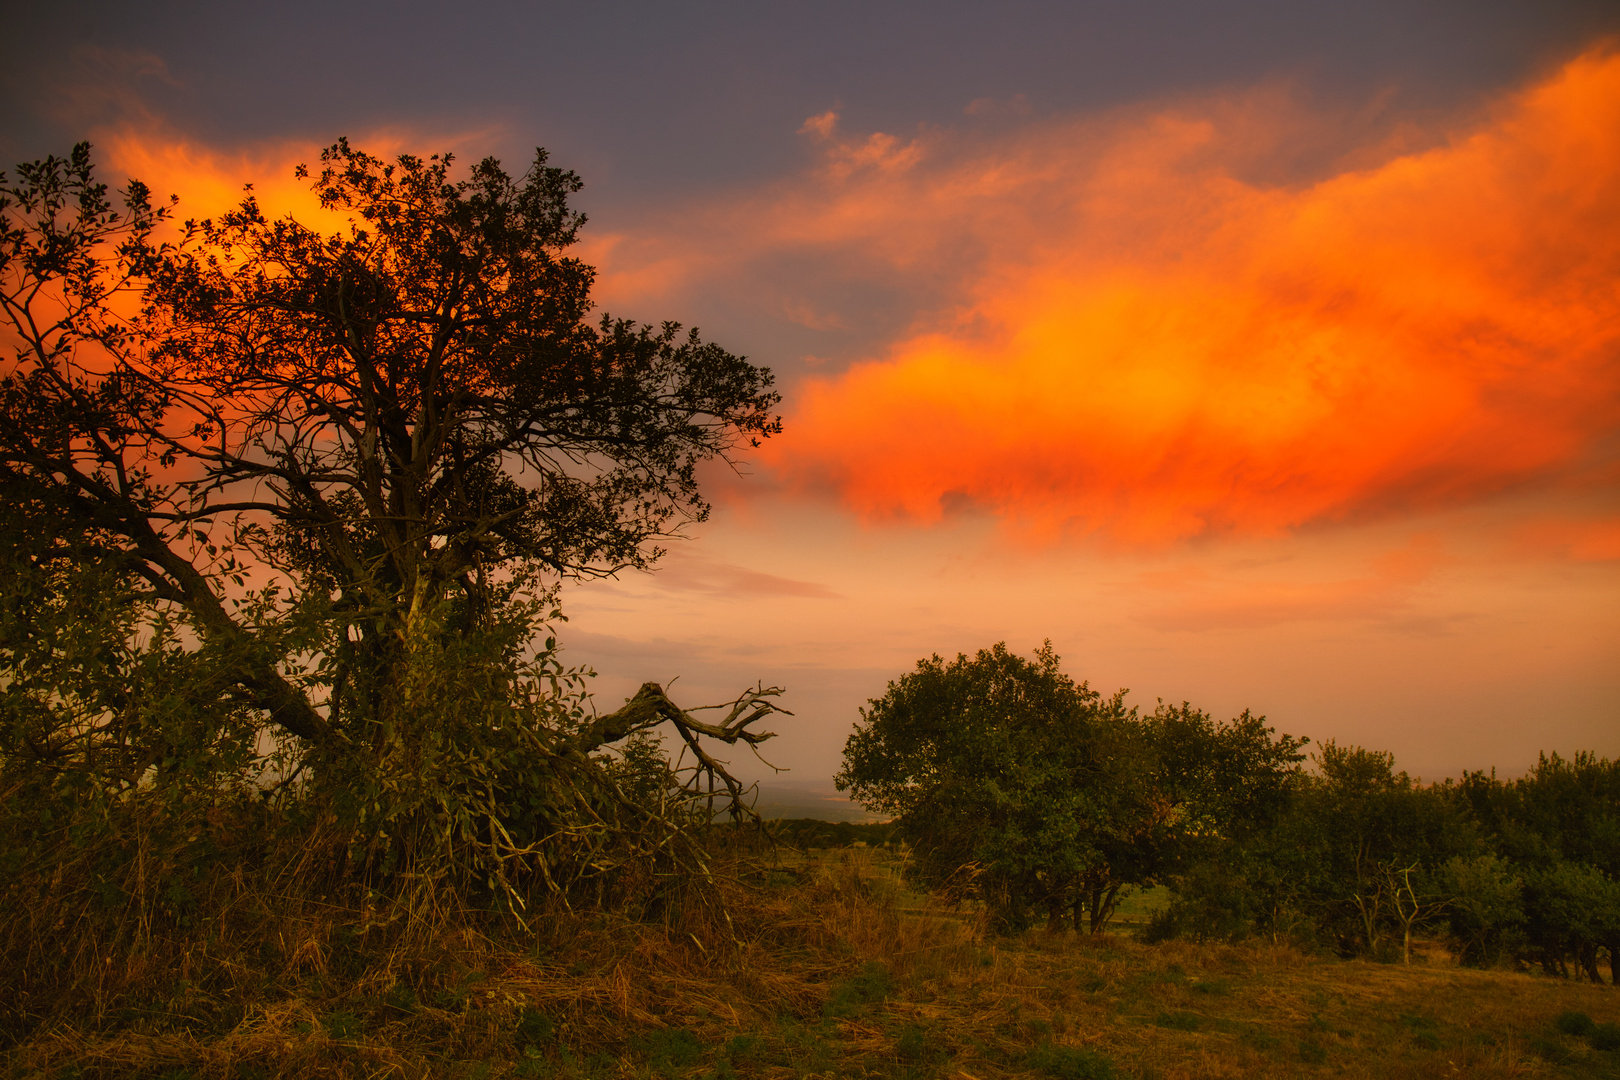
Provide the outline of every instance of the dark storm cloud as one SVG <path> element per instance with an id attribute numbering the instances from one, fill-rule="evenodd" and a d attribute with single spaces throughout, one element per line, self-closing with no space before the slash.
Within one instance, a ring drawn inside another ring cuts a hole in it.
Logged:
<path id="1" fill-rule="evenodd" d="M 192 1 L 149 4 L 66 2 L 13 11 L 0 42 L 0 85 L 10 106 L 0 127 L 0 151 L 10 160 L 60 149 L 137 100 L 194 139 L 225 146 L 264 138 L 326 138 L 408 122 L 420 129 L 502 128 L 514 161 L 538 142 L 587 176 L 599 202 L 773 174 L 797 161 L 803 149 L 793 135 L 803 118 L 838 104 L 854 129 L 892 131 L 958 120 L 970 105 L 1013 100 L 1040 112 L 1088 108 L 1282 74 L 1296 74 L 1322 94 L 1359 96 L 1390 87 L 1410 106 L 1444 106 L 1524 76 L 1601 33 L 1620 31 L 1620 13 L 1599 0 L 1548 0 L 1331 3 L 1261 0 L 1226 3 L 783 4 L 285 3 L 230 6 Z"/>

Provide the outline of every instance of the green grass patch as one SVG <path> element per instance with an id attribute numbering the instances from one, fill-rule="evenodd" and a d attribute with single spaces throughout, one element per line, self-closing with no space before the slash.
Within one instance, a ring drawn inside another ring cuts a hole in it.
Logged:
<path id="1" fill-rule="evenodd" d="M 1088 1050 L 1045 1043 L 1037 1046 L 1028 1053 L 1026 1065 L 1043 1075 L 1061 1080 L 1113 1080 L 1118 1074 L 1112 1061 L 1104 1055 Z"/>
<path id="2" fill-rule="evenodd" d="M 866 962 L 855 975 L 835 985 L 824 1008 L 824 1015 L 830 1018 L 848 1018 L 888 998 L 893 988 L 893 981 L 887 966 L 877 962 Z"/>
<path id="3" fill-rule="evenodd" d="M 704 1050 L 703 1045 L 697 1035 L 685 1028 L 664 1028 L 647 1033 L 632 1040 L 632 1048 L 645 1056 L 649 1067 L 655 1071 L 662 1072 L 673 1069 L 684 1069 L 701 1062 Z"/>

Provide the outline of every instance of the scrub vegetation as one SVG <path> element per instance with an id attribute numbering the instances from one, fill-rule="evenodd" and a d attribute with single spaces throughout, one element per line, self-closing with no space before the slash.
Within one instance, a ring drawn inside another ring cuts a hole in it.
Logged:
<path id="1" fill-rule="evenodd" d="M 1544 756 L 1530 775 L 1510 782 L 1476 771 L 1455 782 L 1424 784 L 1395 768 L 1392 754 L 1326 742 L 1303 768 L 1305 740 L 1276 733 L 1249 712 L 1224 724 L 1186 703 L 1141 712 L 1120 693 L 1108 699 L 1064 674 L 1049 644 L 1025 660 L 999 645 L 970 657 L 926 659 L 870 704 L 849 741 L 838 783 L 868 808 L 888 813 L 914 853 L 910 872 L 921 885 L 977 900 L 997 924 L 1016 931 L 1044 913 L 1049 927 L 1100 932 L 1128 889 L 1165 886 L 1173 898 L 1146 931 L 1152 938 L 1236 941 L 1258 937 L 1353 956 L 1410 962 L 1415 937 L 1444 932 L 1461 962 L 1481 967 L 1506 961 L 1596 983 L 1620 979 L 1620 764 L 1585 753 Z"/>
<path id="2" fill-rule="evenodd" d="M 567 206 L 579 180 L 537 159 L 516 179 L 487 159 L 457 178 L 449 158 L 379 160 L 339 141 L 309 179 L 323 206 L 350 219 L 336 235 L 265 216 L 252 196 L 219 220 L 179 223 L 136 182 L 116 197 L 93 178 L 89 149 L 23 166 L 0 184 L 0 581 L 0 1069 L 15 1077 L 610 1077 L 1409 1075 L 1613 1075 L 1620 1038 L 1600 965 L 1616 957 L 1616 767 L 1591 757 L 1548 758 L 1530 778 L 1422 786 L 1386 756 L 1327 743 L 1304 770 L 1303 744 L 1248 715 L 1222 724 L 1187 704 L 1142 711 L 1069 680 L 1051 651 L 926 661 L 865 712 L 840 779 L 887 824 L 762 823 L 718 752 L 762 744 L 779 689 L 759 685 L 710 710 L 680 707 L 655 683 L 606 713 L 556 648 L 556 581 L 654 565 L 661 542 L 706 514 L 695 471 L 778 431 L 770 374 L 678 327 L 589 318 L 592 270 L 565 254 L 583 220 Z"/>

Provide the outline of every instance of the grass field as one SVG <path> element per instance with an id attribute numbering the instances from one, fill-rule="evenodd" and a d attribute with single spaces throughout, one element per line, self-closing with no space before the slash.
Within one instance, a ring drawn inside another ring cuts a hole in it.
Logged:
<path id="1" fill-rule="evenodd" d="M 1087 1078 L 1620 1076 L 1619 1040 L 1620 996 L 1615 989 L 1518 973 L 1459 969 L 1432 947 L 1425 963 L 1404 967 L 1304 955 L 1283 945 L 1141 945 L 1126 931 L 1098 938 L 1036 931 L 1014 940 L 983 933 L 970 912 L 951 910 L 902 886 L 895 856 L 880 848 L 848 848 L 734 857 L 719 884 L 725 907 L 694 908 L 656 923 L 560 911 L 535 920 L 532 933 L 495 940 L 448 919 L 432 933 L 411 932 L 368 912 L 299 900 L 252 936 L 200 929 L 192 946 L 86 1005 L 9 1039 L 4 1072 L 17 1077 L 702 1077 Z M 1151 896 L 1124 914 L 1144 918 Z"/>

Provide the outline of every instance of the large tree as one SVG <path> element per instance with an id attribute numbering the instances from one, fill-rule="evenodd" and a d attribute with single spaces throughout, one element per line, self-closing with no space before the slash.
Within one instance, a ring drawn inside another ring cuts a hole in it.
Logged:
<path id="1" fill-rule="evenodd" d="M 723 771 L 702 741 L 758 742 L 749 725 L 772 710 L 764 687 L 743 696 L 714 724 L 694 720 L 651 683 L 621 710 L 595 717 L 537 635 L 547 616 L 548 587 L 560 578 L 650 566 L 663 540 L 707 514 L 695 471 L 780 430 L 770 373 L 668 322 L 652 327 L 592 312 L 593 269 L 567 254 L 584 219 L 568 205 L 581 181 L 537 156 L 516 178 L 490 158 L 459 172 L 449 156 L 379 160 L 341 141 L 324 152 L 310 182 L 323 207 L 349 219 L 336 234 L 267 214 L 250 191 L 233 212 L 182 227 L 134 181 L 117 198 L 93 176 L 88 146 L 23 167 L 0 187 L 0 326 L 9 353 L 0 372 L 0 531 L 17 583 L 4 613 L 5 759 L 63 764 L 123 756 L 114 782 L 128 786 L 219 742 L 218 731 L 282 733 L 302 760 L 349 788 L 355 763 L 400 758 L 397 776 L 421 775 L 430 758 L 494 731 L 528 730 L 547 753 L 578 758 L 669 720 L 705 769 Z M 166 720 L 132 735 L 140 670 L 154 670 L 154 648 L 172 665 L 160 695 L 185 686 L 187 731 Z M 462 760 L 465 776 L 509 775 L 533 754 L 503 743 L 499 768 Z M 101 620 L 99 645 L 71 627 Z"/>

